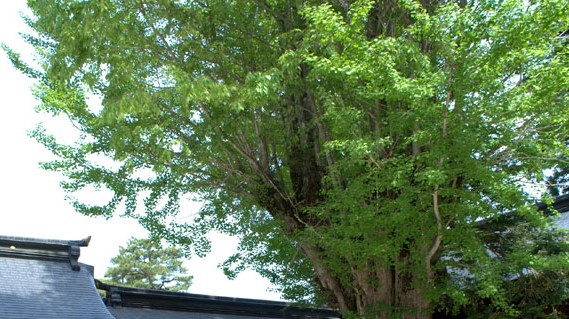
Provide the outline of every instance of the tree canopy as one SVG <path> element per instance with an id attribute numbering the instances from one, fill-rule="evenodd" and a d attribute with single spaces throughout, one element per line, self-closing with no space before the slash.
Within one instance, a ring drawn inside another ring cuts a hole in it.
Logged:
<path id="1" fill-rule="evenodd" d="M 186 291 L 191 285 L 192 276 L 187 276 L 187 269 L 183 266 L 184 254 L 182 249 L 174 247 L 163 247 L 159 240 L 150 238 L 144 239 L 130 238 L 125 247 L 120 246 L 118 255 L 111 259 L 111 266 L 105 271 L 105 282 L 136 288 L 159 289 L 177 291 Z"/>
<path id="2" fill-rule="evenodd" d="M 29 0 L 34 15 L 28 22 L 37 33 L 26 38 L 38 48 L 42 69 L 36 71 L 19 60 L 16 53 L 8 51 L 19 69 L 40 80 L 36 91 L 42 111 L 67 116 L 83 134 L 74 145 L 63 145 L 41 127 L 32 134 L 60 159 L 42 165 L 65 175 L 62 187 L 71 193 L 93 185 L 114 194 L 109 203 L 94 205 L 71 199 L 76 209 L 84 214 L 110 216 L 118 212 L 137 219 L 151 232 L 200 255 L 209 249 L 204 234 L 213 229 L 240 237 L 240 250 L 223 265 L 230 276 L 245 268 L 254 269 L 277 285 L 287 299 L 324 303 L 347 313 L 384 318 L 429 318 L 434 307 L 445 306 L 450 299 L 454 308 L 470 302 L 464 288 L 445 273 L 449 267 L 462 268 L 477 279 L 468 284 L 475 295 L 490 299 L 500 309 L 514 316 L 517 308 L 506 300 L 500 263 L 489 254 L 477 222 L 515 211 L 534 227 L 544 227 L 546 222 L 532 204 L 527 186 L 544 180 L 543 171 L 567 158 L 569 62 L 563 35 L 569 24 L 569 3 L 561 0 L 528 1 L 522 0 L 423 1 L 401 0 L 228 0 L 188 1 L 130 0 L 64 1 Z M 557 269 L 569 258 L 563 253 L 556 255 L 514 254 L 509 271 L 523 273 L 522 268 Z M 188 197 L 206 203 L 195 218 L 179 218 L 180 206 Z M 87 103 L 92 95 L 102 97 L 101 106 Z"/>

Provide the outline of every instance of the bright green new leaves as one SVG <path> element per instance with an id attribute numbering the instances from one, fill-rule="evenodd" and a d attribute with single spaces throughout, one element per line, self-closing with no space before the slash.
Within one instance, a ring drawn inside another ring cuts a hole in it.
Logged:
<path id="1" fill-rule="evenodd" d="M 187 270 L 182 266 L 184 254 L 181 249 L 173 247 L 162 247 L 162 245 L 157 239 L 141 239 L 131 238 L 125 247 L 119 247 L 119 254 L 111 259 L 111 266 L 105 271 L 105 280 L 109 283 L 131 287 L 153 289 L 160 289 L 176 291 L 186 291 L 189 287 L 191 283 L 192 277 L 186 274 Z"/>
<path id="2" fill-rule="evenodd" d="M 33 71 L 10 53 L 17 67 L 41 80 L 37 90 L 41 110 L 69 117 L 83 134 L 76 145 L 62 145 L 39 128 L 33 135 L 61 159 L 43 165 L 66 175 L 63 187 L 71 193 L 93 185 L 113 193 L 108 203 L 96 206 L 74 201 L 75 207 L 84 214 L 109 216 L 118 212 L 138 219 L 150 232 L 200 254 L 210 249 L 203 234 L 212 229 L 240 237 L 240 251 L 223 265 L 230 276 L 247 267 L 255 269 L 280 287 L 287 298 L 320 302 L 363 316 L 381 311 L 380 317 L 426 318 L 444 295 L 454 300 L 454 310 L 469 301 L 460 279 L 453 278 L 447 267 L 459 268 L 478 279 L 466 282 L 470 295 L 492 299 L 498 309 L 513 314 L 517 311 L 504 295 L 504 265 L 528 265 L 533 259 L 546 269 L 547 257 L 513 253 L 506 262 L 493 257 L 478 222 L 515 211 L 537 227 L 545 224 L 531 203 L 525 185 L 541 183 L 544 169 L 554 168 L 567 153 L 569 65 L 565 33 L 569 25 L 569 8 L 566 1 L 519 1 L 431 2 L 386 0 L 338 1 L 147 1 L 143 0 L 53 1 L 29 1 L 35 16 L 30 22 L 38 35 L 27 38 L 38 47 L 43 70 Z M 205 203 L 197 216 L 181 215 L 187 195 Z M 93 95 L 102 98 L 102 105 L 87 103 Z"/>

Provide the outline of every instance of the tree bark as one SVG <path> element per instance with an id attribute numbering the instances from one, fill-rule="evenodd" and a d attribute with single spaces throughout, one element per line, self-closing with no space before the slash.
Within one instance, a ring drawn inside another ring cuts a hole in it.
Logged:
<path id="1" fill-rule="evenodd" d="M 328 306 L 366 318 L 383 319 L 391 318 L 412 319 L 431 319 L 430 304 L 423 294 L 425 287 L 420 286 L 427 282 L 417 274 L 410 271 L 409 253 L 404 250 L 400 252 L 395 266 L 372 259 L 368 261 L 366 267 L 357 267 L 315 243 L 300 241 L 299 245 L 302 251 L 312 264 L 320 287 L 330 295 Z M 309 66 L 301 63 L 298 76 L 300 85 L 291 88 L 282 111 L 289 116 L 285 124 L 287 137 L 290 142 L 285 159 L 289 168 L 290 188 L 276 180 L 267 184 L 264 193 L 257 195 L 260 203 L 270 212 L 273 217 L 284 221 L 285 232 L 292 233 L 308 228 L 335 227 L 331 224 L 325 224 L 306 213 L 304 208 L 316 206 L 324 200 L 322 178 L 328 173 L 329 167 L 334 161 L 330 158 L 325 158 L 321 151 L 323 142 L 332 138 L 326 135 L 328 130 L 318 117 L 322 112 L 312 97 L 311 88 L 307 80 L 310 70 Z M 376 2 L 370 13 L 366 31 L 367 35 L 370 39 L 380 36 L 397 36 L 402 28 L 411 24 L 412 20 L 405 10 L 395 0 L 381 0 Z M 290 16 L 286 15 L 262 1 L 256 1 L 275 18 L 283 32 L 306 26 L 293 23 L 303 23 L 294 7 Z M 349 1 L 338 1 L 338 10 L 347 10 Z M 345 271 L 339 275 L 337 268 L 331 269 L 328 265 L 333 262 Z M 424 6 L 431 7 L 436 1 L 424 1 Z M 380 129 L 377 118 L 371 129 Z M 431 257 L 425 272 L 429 277 Z M 418 145 L 410 152 L 421 153 Z M 297 45 L 293 43 L 289 49 L 295 50 Z M 424 251 L 428 251 L 430 247 L 426 242 Z M 377 113 L 378 118 L 383 115 L 383 110 Z"/>

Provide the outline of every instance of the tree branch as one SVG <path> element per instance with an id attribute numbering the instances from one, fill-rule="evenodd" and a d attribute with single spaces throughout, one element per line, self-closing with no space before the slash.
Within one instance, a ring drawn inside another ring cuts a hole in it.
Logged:
<path id="1" fill-rule="evenodd" d="M 431 277 L 432 275 L 432 264 L 433 258 L 438 251 L 439 251 L 442 240 L 442 232 L 443 228 L 442 224 L 442 220 L 439 209 L 439 203 L 438 186 L 436 186 L 433 195 L 433 208 L 435 216 L 437 223 L 437 234 L 431 247 L 427 255 L 426 261 L 427 271 L 428 276 Z"/>

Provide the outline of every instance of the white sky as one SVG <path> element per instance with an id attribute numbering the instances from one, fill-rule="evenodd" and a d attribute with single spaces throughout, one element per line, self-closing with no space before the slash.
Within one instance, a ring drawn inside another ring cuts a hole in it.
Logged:
<path id="1" fill-rule="evenodd" d="M 146 237 L 146 231 L 133 220 L 122 218 L 115 218 L 108 220 L 83 216 L 76 212 L 64 199 L 64 192 L 59 188 L 60 174 L 40 170 L 38 162 L 52 158 L 50 153 L 34 140 L 29 137 L 26 133 L 42 121 L 48 128 L 60 129 L 61 126 L 48 116 L 35 113 L 33 108 L 37 104 L 30 90 L 33 82 L 14 69 L 3 51 L 0 51 L 0 197 L 0 235 L 58 239 L 81 239 L 91 235 L 92 239 L 89 247 L 82 248 L 80 261 L 95 266 L 95 278 L 102 278 L 111 258 L 118 253 L 118 247 L 125 244 L 131 236 Z M 225 236 L 215 235 L 211 255 L 203 259 L 195 257 L 186 264 L 190 272 L 194 277 L 194 282 L 189 292 L 193 293 L 250 298 L 279 300 L 279 294 L 266 291 L 270 286 L 269 282 L 252 271 L 242 273 L 236 280 L 229 281 L 216 266 L 235 250 L 235 241 Z M 32 49 L 19 37 L 18 32 L 26 32 L 27 26 L 21 21 L 20 12 L 26 12 L 25 0 L 0 0 L 0 43 L 5 43 L 29 59 Z M 66 134 L 65 129 L 53 133 Z"/>

